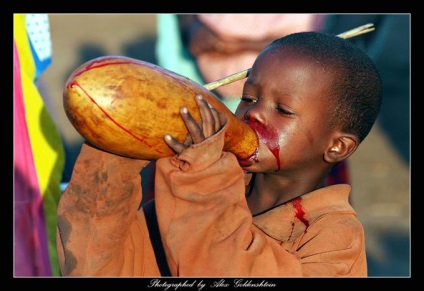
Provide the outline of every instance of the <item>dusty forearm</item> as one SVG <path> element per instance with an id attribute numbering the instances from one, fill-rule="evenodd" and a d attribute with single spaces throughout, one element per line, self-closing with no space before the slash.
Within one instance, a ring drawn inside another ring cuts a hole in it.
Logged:
<path id="1" fill-rule="evenodd" d="M 64 275 L 74 274 L 85 275 L 93 274 L 112 260 L 122 260 L 119 256 L 119 251 L 128 235 L 130 226 L 135 219 L 139 204 L 141 200 L 141 179 L 139 173 L 148 162 L 124 158 L 100 151 L 87 145 L 83 145 L 80 155 L 75 165 L 71 181 L 62 196 L 58 206 L 58 249 L 61 268 Z"/>

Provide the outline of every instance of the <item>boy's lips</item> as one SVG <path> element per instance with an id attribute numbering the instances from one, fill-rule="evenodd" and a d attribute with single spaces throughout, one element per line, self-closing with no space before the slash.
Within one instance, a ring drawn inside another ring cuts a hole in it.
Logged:
<path id="1" fill-rule="evenodd" d="M 275 157 L 277 165 L 277 172 L 280 168 L 280 159 L 279 155 L 280 153 L 279 138 L 277 130 L 271 125 L 265 125 L 261 123 L 254 119 L 249 118 L 244 121 L 247 125 L 255 131 L 260 141 L 267 146 L 267 147 Z"/>
<path id="2" fill-rule="evenodd" d="M 266 126 L 259 122 L 255 120 L 251 119 L 247 119 L 243 121 L 251 128 L 255 131 L 258 137 L 262 142 L 266 144 L 266 139 L 267 133 L 269 130 Z"/>

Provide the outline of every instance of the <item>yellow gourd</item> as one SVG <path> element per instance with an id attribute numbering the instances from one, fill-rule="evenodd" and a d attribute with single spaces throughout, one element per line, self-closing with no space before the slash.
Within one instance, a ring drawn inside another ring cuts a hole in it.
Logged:
<path id="1" fill-rule="evenodd" d="M 240 161 L 251 159 L 256 153 L 258 145 L 258 139 L 256 133 L 248 126 L 236 117 L 232 113 L 216 96 L 199 84 L 185 77 L 150 63 L 135 59 L 121 56 L 106 56 L 91 60 L 78 67 L 69 77 L 65 85 L 63 96 L 64 109 L 71 123 L 80 134 L 90 143 L 103 150 L 131 158 L 153 160 L 175 154 L 163 140 L 164 134 L 170 134 L 181 142 L 185 141 L 188 132 L 181 118 L 179 111 L 181 106 L 186 106 L 196 120 L 200 121 L 200 115 L 194 98 L 199 93 L 215 108 L 228 116 L 229 127 L 226 132 L 224 150 L 234 153 Z"/>

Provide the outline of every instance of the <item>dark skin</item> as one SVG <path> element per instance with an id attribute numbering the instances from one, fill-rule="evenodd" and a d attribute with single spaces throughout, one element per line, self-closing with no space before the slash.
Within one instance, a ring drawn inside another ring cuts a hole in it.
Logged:
<path id="1" fill-rule="evenodd" d="M 243 96 L 235 114 L 241 120 L 255 124 L 251 127 L 258 132 L 259 140 L 258 161 L 252 165 L 244 168 L 248 172 L 255 173 L 253 186 L 247 196 L 247 201 L 252 214 L 256 214 L 317 189 L 324 187 L 327 174 L 336 163 L 346 159 L 354 152 L 359 144 L 359 140 L 355 135 L 346 133 L 331 125 L 329 120 L 331 105 L 326 99 L 331 86 L 332 72 L 325 71 L 319 66 L 287 47 L 282 53 L 281 49 L 270 46 L 261 53 L 253 66 L 243 89 Z M 191 136 L 193 143 L 199 143 L 217 132 L 225 123 L 225 117 L 209 106 L 205 100 L 195 98 L 201 113 L 201 123 L 196 122 L 186 108 L 181 108 L 181 115 Z M 190 145 L 182 144 L 167 134 L 164 141 L 178 154 Z M 269 147 L 268 136 L 257 128 L 271 128 L 276 134 L 273 142 L 278 148 L 278 157 Z M 279 158 L 280 164 L 276 163 Z"/>

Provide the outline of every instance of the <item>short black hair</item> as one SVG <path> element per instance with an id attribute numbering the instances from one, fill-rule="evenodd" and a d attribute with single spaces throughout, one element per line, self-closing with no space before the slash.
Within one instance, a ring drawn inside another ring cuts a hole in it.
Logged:
<path id="1" fill-rule="evenodd" d="M 338 126 L 343 132 L 354 134 L 359 138 L 361 143 L 370 131 L 377 118 L 382 102 L 382 81 L 379 73 L 374 63 L 368 55 L 361 49 L 348 40 L 330 34 L 319 32 L 298 32 L 287 35 L 272 42 L 268 47 L 285 48 L 289 48 L 294 50 L 298 53 L 309 58 L 315 63 L 326 68 L 327 70 L 332 72 L 333 80 L 333 85 L 330 91 L 330 95 L 332 114 L 329 118 L 332 126 Z"/>

